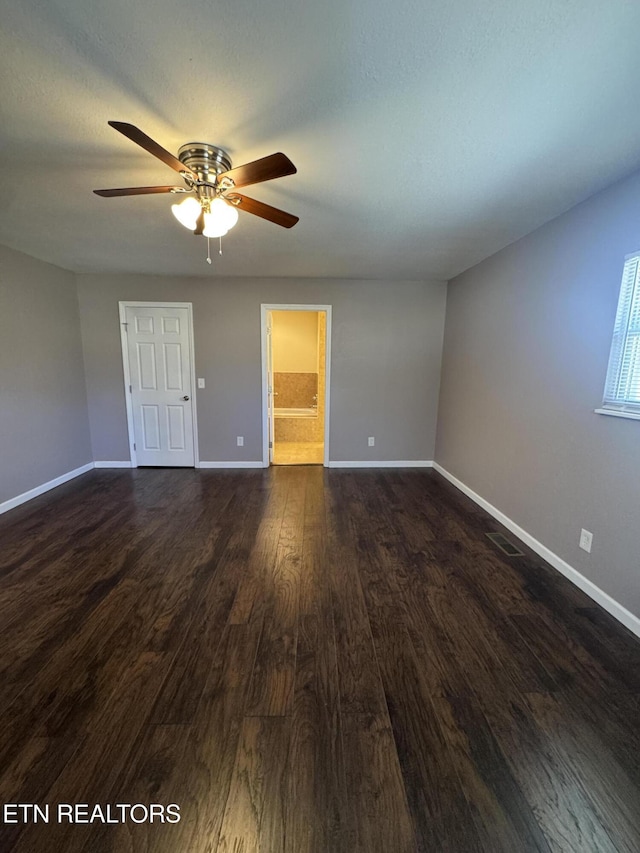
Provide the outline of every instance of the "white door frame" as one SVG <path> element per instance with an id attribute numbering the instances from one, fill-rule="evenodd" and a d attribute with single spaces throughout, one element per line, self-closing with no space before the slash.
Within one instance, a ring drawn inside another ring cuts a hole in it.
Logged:
<path id="1" fill-rule="evenodd" d="M 269 467 L 269 430 L 268 397 L 267 348 L 267 316 L 270 311 L 279 310 L 325 312 L 326 316 L 325 376 L 325 405 L 324 428 L 324 467 L 329 467 L 329 447 L 331 357 L 331 305 L 303 304 L 261 304 L 262 402 L 263 448 L 263 467 Z"/>
<path id="2" fill-rule="evenodd" d="M 196 392 L 197 388 L 195 366 L 195 357 L 193 327 L 193 314 L 192 303 L 177 302 L 119 301 L 119 310 L 121 341 L 127 421 L 131 467 L 137 468 L 137 456 L 135 448 L 135 440 L 133 410 L 130 389 L 131 385 L 126 324 L 126 310 L 130 307 L 144 307 L 155 308 L 159 307 L 186 308 L 188 313 L 189 348 L 191 365 L 191 389 L 194 459 L 194 468 L 200 467 L 197 425 Z"/>

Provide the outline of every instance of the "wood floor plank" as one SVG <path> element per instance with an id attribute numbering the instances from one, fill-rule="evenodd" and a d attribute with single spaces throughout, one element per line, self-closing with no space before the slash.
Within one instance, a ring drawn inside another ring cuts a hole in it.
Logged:
<path id="1" fill-rule="evenodd" d="M 443 725 L 436 712 L 409 636 L 404 627 L 409 614 L 399 595 L 399 587 L 390 573 L 385 550 L 375 539 L 361 542 L 358 558 L 358 568 L 366 602 L 392 730 L 406 787 L 407 797 L 416 835 L 419 850 L 437 849 L 444 851 L 482 851 L 480 839 L 466 828 L 472 825 L 472 816 Z M 385 541 L 394 533 L 388 526 L 385 531 Z"/>
<path id="2" fill-rule="evenodd" d="M 12 735 L 0 741 L 0 761 L 8 760 L 7 749 L 13 749 L 23 729 L 30 736 L 35 726 L 41 727 L 60 704 L 67 704 L 79 680 L 85 681 L 93 661 L 100 656 L 109 643 L 109 639 L 125 620 L 136 599 L 136 583 L 127 579 L 122 582 L 92 613 L 88 614 L 82 628 L 51 652 L 45 651 L 41 659 L 34 663 L 33 672 L 24 672 L 19 678 L 16 673 L 3 678 L 0 705 L 5 728 Z M 81 672 L 76 668 L 79 660 L 84 664 Z M 107 649 L 104 654 L 109 656 L 112 649 Z"/>
<path id="3" fill-rule="evenodd" d="M 225 534 L 215 541 L 212 552 L 198 568 L 202 583 L 198 585 L 188 610 L 182 633 L 182 641 L 172 661 L 170 673 L 163 686 L 154 711 L 153 720 L 156 724 L 187 724 L 191 722 L 207 679 L 208 673 L 224 628 L 229 619 L 246 560 L 247 534 L 243 524 L 250 520 L 253 509 L 248 501 L 237 528 L 228 527 Z M 200 648 L 200 654 L 193 655 L 194 644 Z"/>
<path id="4" fill-rule="evenodd" d="M 347 776 L 347 800 L 349 807 L 349 830 L 346 837 L 347 849 L 356 853 L 385 853 L 392 850 L 396 853 L 414 853 L 418 849 L 426 849 L 423 845 L 417 846 L 404 783 L 393 734 L 387 716 L 381 717 L 370 715 L 348 715 L 344 721 L 344 730 Z"/>
<path id="5" fill-rule="evenodd" d="M 195 828 L 190 844 L 193 850 L 214 851 L 220 831 L 231 784 L 242 727 L 248 689 L 262 628 L 260 622 L 251 622 L 245 625 L 229 625 L 199 703 L 185 750 L 185 762 L 189 770 L 185 777 L 184 789 L 185 813 Z"/>
<path id="6" fill-rule="evenodd" d="M 586 686 L 577 681 L 562 691 L 558 698 L 565 701 L 578 711 L 578 717 L 582 723 L 590 728 L 593 737 L 603 740 L 608 751 L 633 782 L 637 790 L 640 790 L 640 694 L 613 691 L 605 684 L 598 691 L 593 684 Z"/>
<path id="7" fill-rule="evenodd" d="M 232 780 L 216 853 L 264 853 L 284 850 L 285 840 L 285 830 L 284 775 L 287 762 L 290 721 L 284 717 L 247 717 L 244 721 Z"/>
<path id="8" fill-rule="evenodd" d="M 304 490 L 293 481 L 289 490 L 273 566 L 265 566 L 265 611 L 263 628 L 248 699 L 246 713 L 255 716 L 282 716 L 290 712 L 293 699 L 301 564 L 302 558 L 304 503 Z M 293 469 L 289 469 L 286 473 L 292 477 Z"/>
<path id="9" fill-rule="evenodd" d="M 325 569 L 325 544 L 322 517 L 314 512 L 305 515 L 305 528 L 293 705 L 291 711 L 291 732 L 286 776 L 285 853 L 322 853 L 327 850 L 346 853 L 354 849 L 349 842 L 349 824 L 346 806 L 346 787 L 341 709 L 333 619 L 328 578 Z"/>
<path id="10" fill-rule="evenodd" d="M 144 550 L 152 546 L 153 540 L 151 536 L 130 547 L 125 547 L 119 560 L 114 560 L 110 554 L 101 564 L 99 557 L 95 558 L 96 576 L 87 573 L 84 569 L 84 559 L 66 548 L 63 560 L 54 561 L 41 571 L 36 584 L 28 579 L 20 584 L 18 596 L 11 599 L 12 618 L 6 620 L 7 637 L 6 641 L 7 657 L 3 660 L 2 678 L 19 679 L 22 673 L 30 671 L 77 631 L 79 626 L 111 591 L 127 573 L 127 559 L 134 561 Z M 100 531 L 100 535 L 113 535 L 118 528 L 114 526 Z M 46 602 L 50 605 L 46 609 L 42 605 Z"/>
<path id="11" fill-rule="evenodd" d="M 538 821 L 552 849 L 574 853 L 586 850 L 614 853 L 619 849 L 595 813 L 592 804 L 573 775 L 563 750 L 554 747 L 527 718 L 520 701 L 512 699 L 508 706 L 495 704 L 493 708 L 485 707 L 485 712 L 503 753 L 507 758 L 511 771 L 535 813 Z M 517 715 L 518 721 L 515 725 L 510 719 L 512 714 Z"/>
<path id="12" fill-rule="evenodd" d="M 230 624 L 246 624 L 252 617 L 256 619 L 256 611 L 261 609 L 266 580 L 266 573 L 276 561 L 277 549 L 283 519 L 263 519 L 259 525 L 253 546 L 245 564 L 245 568 L 239 581 L 238 587 L 229 618 Z"/>
<path id="13" fill-rule="evenodd" d="M 105 824 L 97 823 L 87 831 L 82 853 L 166 853 L 187 848 L 195 827 L 188 814 L 183 813 L 187 804 L 183 798 L 185 767 L 183 757 L 190 730 L 190 726 L 159 726 L 151 725 L 144 728 L 131 761 L 131 769 L 124 782 L 118 782 L 110 797 L 111 802 L 148 805 L 153 803 L 164 806 L 163 812 L 154 814 L 153 820 L 137 823 L 131 820 L 115 824 Z M 178 823 L 170 822 L 175 817 L 175 810 L 167 811 L 166 806 L 174 804 L 176 797 L 183 802 Z"/>
<path id="14" fill-rule="evenodd" d="M 483 850 L 474 830 L 471 813 L 447 743 L 418 666 L 409 640 L 390 613 L 389 617 L 375 619 L 372 624 L 393 734 L 405 783 L 409 806 L 420 851 L 436 849 L 445 853 L 456 853 L 461 850 L 472 852 Z"/>
<path id="15" fill-rule="evenodd" d="M 343 714 L 366 714 L 382 716 L 386 714 L 386 703 L 371 632 L 371 628 L 361 585 L 353 555 L 354 543 L 347 513 L 339 500 L 339 495 L 334 492 L 326 495 L 327 529 L 327 570 L 330 587 L 338 666 L 339 689 Z"/>
<path id="16" fill-rule="evenodd" d="M 455 751 L 461 776 L 472 811 L 478 834 L 487 853 L 515 851 L 549 853 L 551 848 L 537 821 L 535 812 L 516 780 L 502 751 L 475 699 L 467 696 L 458 696 L 448 700 L 448 707 L 442 709 L 442 702 L 438 702 L 443 718 L 452 722 L 453 738 L 458 744 Z"/>
<path id="17" fill-rule="evenodd" d="M 0 780 L 0 803 L 30 803 L 43 804 L 47 802 L 47 793 L 55 781 L 78 748 L 78 741 L 72 736 L 57 738 L 39 737 L 35 736 L 25 741 L 13 760 L 3 766 L 2 776 Z M 25 828 L 22 824 L 9 824 L 0 819 L 0 850 L 13 850 Z"/>
<path id="18" fill-rule="evenodd" d="M 599 737 L 594 737 L 592 732 L 575 714 L 573 707 L 568 706 L 564 698 L 545 694 L 528 694 L 526 700 L 539 727 L 563 754 L 565 760 L 571 769 L 571 773 L 577 780 L 603 827 L 620 853 L 632 853 L 640 849 L 640 827 L 638 819 L 640 812 L 640 794 L 632 781 L 607 750 Z M 609 818 L 612 814 L 617 815 L 614 822 Z"/>
<path id="19" fill-rule="evenodd" d="M 142 653 L 123 679 L 117 710 L 112 705 L 104 706 L 97 717 L 94 730 L 79 740 L 78 748 L 46 794 L 48 803 L 109 803 L 110 794 L 119 777 L 125 772 L 135 743 L 139 733 L 148 720 L 155 697 L 166 674 L 167 663 L 163 656 L 153 653 Z M 50 824 L 29 825 L 22 834 L 15 848 L 16 853 L 31 853 L 35 850 L 58 849 L 71 853 L 82 850 L 91 831 L 90 825 Z"/>
<path id="20" fill-rule="evenodd" d="M 482 651 L 468 644 L 459 646 L 468 663 L 467 673 L 483 713 L 516 781 L 533 811 L 551 849 L 565 851 L 592 850 L 613 853 L 615 846 L 579 785 L 571 782 L 571 773 L 567 773 L 567 764 L 564 754 L 551 742 L 526 710 L 526 699 L 508 673 L 501 669 L 486 666 L 482 658 Z"/>

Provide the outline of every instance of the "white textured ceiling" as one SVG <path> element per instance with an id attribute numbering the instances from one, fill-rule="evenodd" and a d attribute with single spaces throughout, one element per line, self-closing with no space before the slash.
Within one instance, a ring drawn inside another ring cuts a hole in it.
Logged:
<path id="1" fill-rule="evenodd" d="M 640 2 L 634 0 L 299 0 L 0 0 L 2 28 L 0 35 L 0 243 L 75 271 L 406 279 L 447 279 L 640 166 L 640 111 L 636 107 L 640 66 Z M 170 214 L 171 196 L 101 199 L 91 193 L 94 188 L 174 183 L 176 174 L 109 127 L 108 119 L 133 123 L 174 153 L 185 142 L 203 139 L 228 149 L 236 165 L 280 150 L 288 154 L 299 174 L 245 190 L 249 195 L 301 216 L 299 224 L 289 231 L 244 213 L 210 269 L 204 262 L 206 243 L 181 227 Z"/>

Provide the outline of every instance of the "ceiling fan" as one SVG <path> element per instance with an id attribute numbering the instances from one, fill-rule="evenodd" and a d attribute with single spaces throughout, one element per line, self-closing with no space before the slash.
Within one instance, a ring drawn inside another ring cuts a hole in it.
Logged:
<path id="1" fill-rule="evenodd" d="M 238 188 L 297 173 L 296 166 L 282 153 L 276 153 L 233 169 L 228 153 L 213 144 L 199 142 L 187 143 L 179 149 L 177 158 L 134 125 L 125 122 L 109 121 L 109 125 L 180 174 L 186 186 L 160 186 L 105 189 L 93 190 L 96 195 L 107 197 L 168 193 L 188 195 L 181 203 L 172 205 L 172 211 L 178 220 L 195 234 L 207 237 L 222 237 L 238 220 L 238 210 L 243 210 L 286 228 L 292 228 L 298 221 L 298 217 L 237 192 Z"/>

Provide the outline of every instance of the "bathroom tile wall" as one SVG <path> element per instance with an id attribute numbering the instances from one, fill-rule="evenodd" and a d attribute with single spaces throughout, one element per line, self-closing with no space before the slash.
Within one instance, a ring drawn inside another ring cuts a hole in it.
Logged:
<path id="1" fill-rule="evenodd" d="M 296 373 L 274 372 L 275 408 L 309 408 L 316 403 L 315 397 L 318 393 L 318 373 Z"/>

